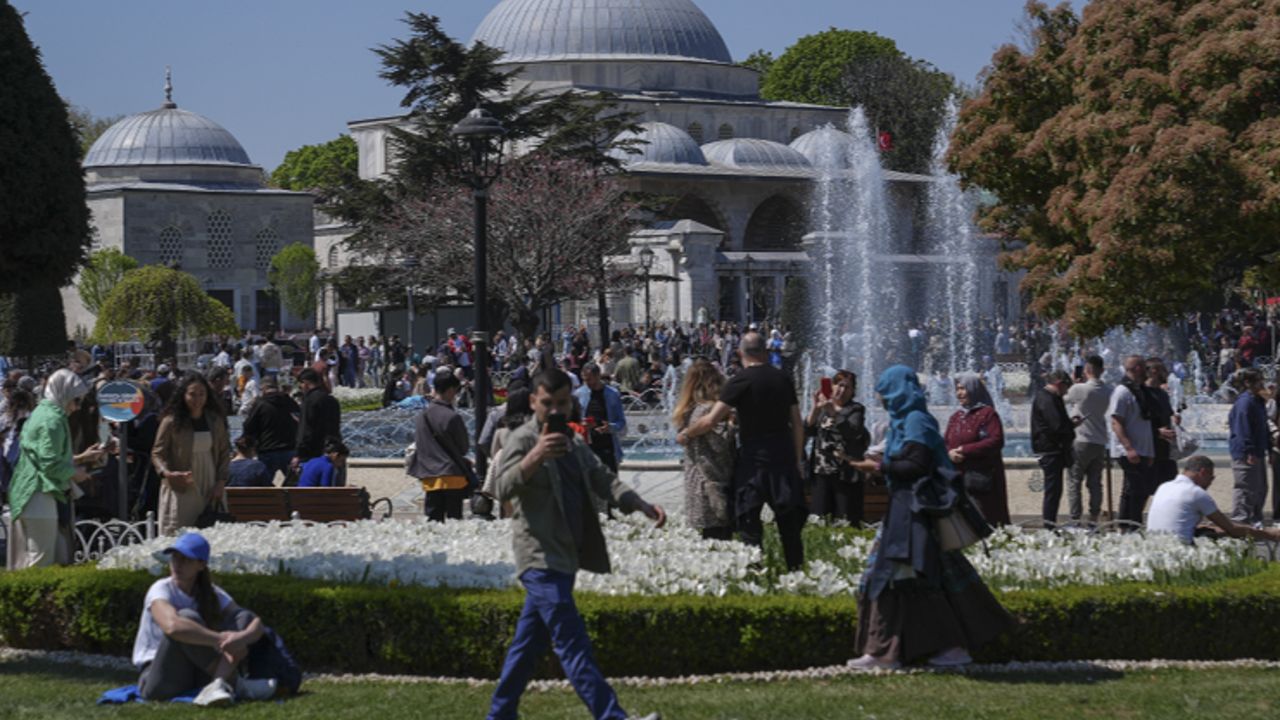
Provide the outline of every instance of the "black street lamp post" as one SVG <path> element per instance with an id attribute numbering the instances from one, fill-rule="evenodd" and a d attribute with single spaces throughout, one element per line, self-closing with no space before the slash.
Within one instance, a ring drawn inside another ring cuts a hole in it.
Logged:
<path id="1" fill-rule="evenodd" d="M 475 320 L 471 338 L 474 350 L 475 391 L 474 397 L 477 476 L 484 478 L 487 464 L 486 454 L 478 443 L 487 418 L 487 409 L 491 398 L 487 319 L 487 191 L 501 172 L 502 142 L 507 131 L 496 118 L 478 106 L 451 129 L 450 134 L 458 145 L 464 178 L 473 189 L 475 238 L 474 297 Z"/>
<path id="2" fill-rule="evenodd" d="M 651 329 L 651 325 L 650 280 L 651 272 L 655 259 L 655 255 L 652 249 L 645 247 L 640 250 L 639 254 L 640 264 L 643 271 L 645 291 L 645 324 L 646 330 Z"/>
<path id="3" fill-rule="evenodd" d="M 412 350 L 414 342 L 414 334 L 415 314 L 412 276 L 418 266 L 418 260 L 413 257 L 407 257 L 400 263 L 406 272 L 406 302 L 407 318 L 406 343 L 409 350 L 409 356 L 412 357 Z"/>

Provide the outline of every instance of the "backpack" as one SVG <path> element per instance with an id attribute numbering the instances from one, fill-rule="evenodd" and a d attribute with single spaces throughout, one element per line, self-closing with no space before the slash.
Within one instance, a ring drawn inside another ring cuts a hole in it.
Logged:
<path id="1" fill-rule="evenodd" d="M 297 693 L 302 682 L 302 671 L 279 635 L 271 628 L 264 625 L 264 632 L 262 637 L 250 647 L 246 665 L 248 676 L 255 679 L 276 679 L 280 691 L 291 695 Z"/>
<path id="2" fill-rule="evenodd" d="M 8 433 L 0 438 L 0 449 L 5 448 L 7 443 L 7 451 L 0 455 L 0 502 L 7 496 L 9 486 L 16 469 L 20 455 L 20 434 L 26 417 L 17 421 L 13 427 L 9 429 Z"/>

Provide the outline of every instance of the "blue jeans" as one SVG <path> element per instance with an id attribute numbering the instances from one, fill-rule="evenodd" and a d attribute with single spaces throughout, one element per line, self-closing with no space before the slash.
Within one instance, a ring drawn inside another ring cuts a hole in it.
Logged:
<path id="1" fill-rule="evenodd" d="M 268 469 L 271 473 L 271 480 L 274 485 L 275 482 L 275 472 L 280 472 L 283 477 L 287 477 L 291 460 L 294 456 L 294 450 L 276 450 L 261 452 L 258 454 L 258 458 Z"/>
<path id="2" fill-rule="evenodd" d="M 531 677 L 535 663 L 551 644 L 567 678 L 595 719 L 624 719 L 628 716 L 619 706 L 616 695 L 605 679 L 594 659 L 584 623 L 576 607 L 572 593 L 575 576 L 550 570 L 528 569 L 519 577 L 526 590 L 526 600 L 492 700 L 488 719 L 497 720 L 516 719 L 519 700 Z"/>

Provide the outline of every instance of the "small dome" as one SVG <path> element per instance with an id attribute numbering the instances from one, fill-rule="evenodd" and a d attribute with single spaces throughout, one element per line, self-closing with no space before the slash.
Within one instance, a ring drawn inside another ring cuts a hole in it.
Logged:
<path id="1" fill-rule="evenodd" d="M 87 168 L 96 167 L 150 165 L 230 165 L 253 166 L 247 153 L 233 135 L 221 126 L 204 116 L 174 107 L 168 102 L 165 107 L 124 118 L 107 129 L 94 143 L 84 159 L 83 166 Z"/>
<path id="2" fill-rule="evenodd" d="M 821 168 L 844 169 L 850 168 L 850 152 L 854 143 L 853 136 L 830 125 L 826 125 L 799 137 L 790 144 L 790 148 L 804 155 L 813 166 Z"/>
<path id="3" fill-rule="evenodd" d="M 732 58 L 718 30 L 692 0 L 503 0 L 481 22 L 472 40 L 504 50 L 503 62 L 518 63 L 558 60 L 628 58 L 678 58 L 732 64 Z"/>
<path id="4" fill-rule="evenodd" d="M 609 151 L 610 156 L 621 161 L 626 165 L 638 163 L 651 163 L 701 165 L 708 165 L 707 159 L 695 140 L 685 131 L 670 124 L 658 122 L 641 123 L 639 132 L 623 131 L 614 140 L 614 144 L 630 140 L 644 141 L 634 145 L 630 153 L 627 148 L 614 148 Z"/>
<path id="5" fill-rule="evenodd" d="M 783 144 L 767 140 L 750 138 L 736 138 L 710 143 L 702 147 L 703 154 L 712 163 L 733 167 L 751 166 L 758 167 L 809 168 L 811 163 L 804 155 Z"/>

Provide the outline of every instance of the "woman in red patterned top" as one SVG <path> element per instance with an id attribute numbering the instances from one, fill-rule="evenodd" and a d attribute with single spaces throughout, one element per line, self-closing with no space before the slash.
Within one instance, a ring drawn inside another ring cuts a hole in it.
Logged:
<path id="1" fill-rule="evenodd" d="M 992 525 L 1010 524 L 1005 473 L 1002 456 L 1004 442 L 1002 422 L 993 405 L 991 397 L 980 376 L 974 373 L 961 373 L 956 376 L 956 395 L 961 407 L 949 420 L 944 437 L 949 456 L 958 471 L 963 473 L 968 494 Z"/>

